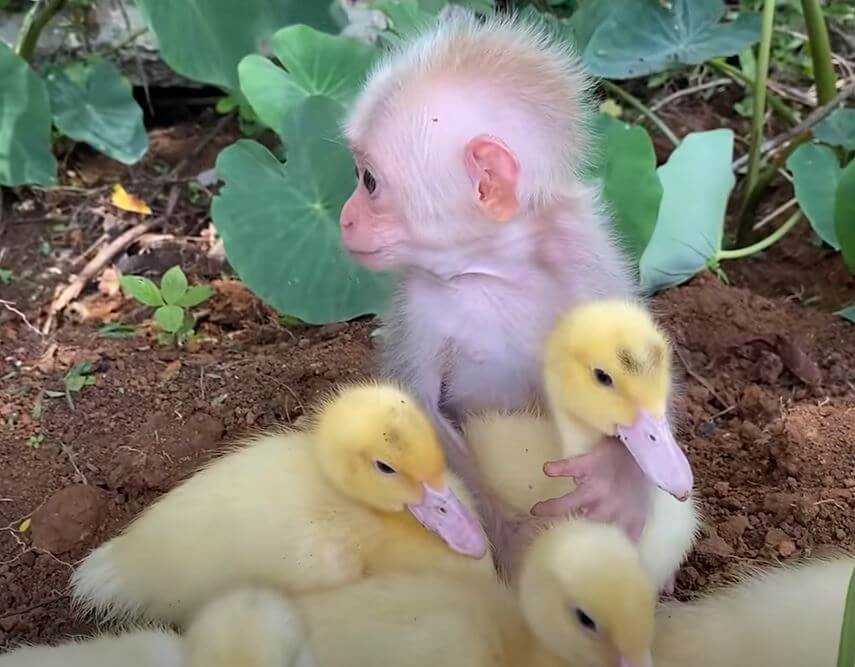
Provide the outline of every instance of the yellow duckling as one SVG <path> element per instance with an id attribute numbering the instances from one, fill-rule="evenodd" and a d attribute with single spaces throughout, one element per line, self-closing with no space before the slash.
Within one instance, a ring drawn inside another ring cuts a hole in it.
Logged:
<path id="1" fill-rule="evenodd" d="M 184 636 L 184 667 L 313 667 L 314 663 L 309 654 L 304 624 L 294 606 L 279 593 L 271 589 L 248 586 L 234 589 L 204 605 L 190 623 Z"/>
<path id="2" fill-rule="evenodd" d="M 698 522 L 696 509 L 691 498 L 682 503 L 674 497 L 687 497 L 692 487 L 692 472 L 667 423 L 666 410 L 671 385 L 670 350 L 667 341 L 643 306 L 620 300 L 602 300 L 576 307 L 559 321 L 545 344 L 543 377 L 550 418 L 531 412 L 503 413 L 487 412 L 470 416 L 463 425 L 464 436 L 470 446 L 486 490 L 520 514 L 527 515 L 536 503 L 571 492 L 575 485 L 571 479 L 544 476 L 544 462 L 587 453 L 607 436 L 618 436 L 649 480 L 659 487 L 653 491 L 638 549 L 657 587 L 666 589 L 694 540 Z"/>
<path id="3" fill-rule="evenodd" d="M 832 667 L 836 665 L 847 588 L 855 563 L 851 556 L 833 559 L 807 561 L 799 565 L 768 569 L 712 594 L 688 603 L 667 603 L 656 614 L 653 654 L 655 667 Z"/>
<path id="4" fill-rule="evenodd" d="M 261 655 L 261 651 L 247 648 L 259 634 L 246 626 L 270 628 L 270 623 L 283 623 L 279 637 L 292 637 L 289 654 L 314 667 L 372 667 L 382 664 L 410 667 L 460 666 L 471 667 L 599 667 L 650 667 L 649 652 L 653 634 L 654 591 L 631 542 L 615 527 L 581 520 L 552 527 L 538 537 L 527 552 L 519 584 L 518 599 L 492 577 L 468 576 L 459 572 L 430 572 L 422 574 L 387 572 L 344 587 L 291 598 L 293 614 L 267 593 L 252 590 L 236 591 L 215 609 L 218 617 L 215 627 L 234 631 L 213 642 L 222 649 L 211 662 L 190 663 L 191 667 L 237 665 L 268 667 L 256 656 L 241 662 L 230 656 Z M 199 632 L 199 646 L 210 645 L 211 631 Z M 269 615 L 265 621 L 258 618 L 259 613 Z M 222 620 L 229 617 L 239 619 L 232 623 Z"/>
<path id="5" fill-rule="evenodd" d="M 104 635 L 84 640 L 67 642 L 56 646 L 24 646 L 0 655 L 0 667 L 115 667 L 120 664 L 124 667 L 183 667 L 182 652 L 182 642 L 178 635 L 167 630 L 155 629 L 139 630 L 116 636 Z"/>
<path id="6" fill-rule="evenodd" d="M 427 418 L 410 396 L 389 384 L 369 384 L 347 387 L 323 406 L 309 430 L 265 434 L 211 464 L 146 509 L 124 532 L 90 553 L 72 575 L 73 598 L 84 610 L 113 618 L 139 618 L 180 623 L 211 596 L 241 582 L 262 583 L 296 594 L 343 585 L 386 569 L 420 570 L 450 568 L 491 572 L 484 532 L 469 508 L 463 486 L 446 471 L 443 453 Z"/>

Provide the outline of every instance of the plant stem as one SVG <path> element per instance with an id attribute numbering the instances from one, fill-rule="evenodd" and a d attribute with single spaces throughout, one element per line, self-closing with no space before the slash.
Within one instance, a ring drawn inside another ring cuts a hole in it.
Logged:
<path id="1" fill-rule="evenodd" d="M 17 55 L 29 63 L 33 56 L 38 39 L 43 29 L 62 8 L 67 0 L 36 0 L 32 7 L 26 15 L 22 24 L 21 31 L 15 49 Z"/>
<path id="2" fill-rule="evenodd" d="M 855 656 L 855 569 L 853 569 L 853 573 L 850 579 L 844 610 L 840 637 L 837 663 L 837 667 L 852 667 Z"/>
<path id="3" fill-rule="evenodd" d="M 743 204 L 740 213 L 740 223 L 737 233 L 737 243 L 741 245 L 751 240 L 753 223 L 747 215 L 748 205 L 754 196 L 759 174 L 766 104 L 766 84 L 768 73 L 775 12 L 775 0 L 764 0 L 761 29 L 761 38 L 756 66 L 757 74 L 753 91 L 753 108 L 748 167 L 744 191 Z"/>
<path id="4" fill-rule="evenodd" d="M 725 62 L 714 59 L 707 62 L 715 69 L 736 81 L 747 88 L 754 88 L 755 84 L 755 80 L 750 78 L 741 71 Z M 795 113 L 787 104 L 784 100 L 770 90 L 767 90 L 767 101 L 770 107 L 782 118 L 792 125 L 798 124 L 798 118 Z"/>
<path id="5" fill-rule="evenodd" d="M 797 211 L 775 231 L 762 240 L 743 248 L 728 250 L 720 250 L 716 256 L 716 260 L 730 260 L 744 258 L 752 255 L 764 250 L 775 243 L 787 233 L 798 223 L 801 218 L 801 212 Z"/>
<path id="6" fill-rule="evenodd" d="M 836 94 L 836 74 L 832 63 L 830 43 L 827 30 L 819 0 L 802 0 L 802 4 L 808 37 L 808 44 L 810 49 L 817 92 L 817 100 L 820 105 L 830 102 Z"/>
<path id="7" fill-rule="evenodd" d="M 610 81 L 606 80 L 600 81 L 605 89 L 621 98 L 629 104 L 656 126 L 656 127 L 675 147 L 680 144 L 680 140 L 664 121 L 642 102 L 637 98 Z"/>

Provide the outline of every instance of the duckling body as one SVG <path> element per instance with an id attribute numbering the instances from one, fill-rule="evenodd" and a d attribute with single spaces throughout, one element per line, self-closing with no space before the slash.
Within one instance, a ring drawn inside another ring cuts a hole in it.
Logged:
<path id="1" fill-rule="evenodd" d="M 414 447 L 410 412 L 415 409 L 409 398 L 394 389 L 370 386 L 348 390 L 329 405 L 313 430 L 266 434 L 214 462 L 150 506 L 121 534 L 90 553 L 71 578 L 74 597 L 83 608 L 101 616 L 125 618 L 142 617 L 156 621 L 181 623 L 208 598 L 241 583 L 266 584 L 296 594 L 339 586 L 386 569 L 417 570 L 446 568 L 490 572 L 493 564 L 486 558 L 471 558 L 458 553 L 421 523 L 435 520 L 461 520 L 469 533 L 458 547 L 481 556 L 486 548 L 480 527 L 454 494 L 466 495 L 460 483 L 444 472 L 440 446 L 429 433 L 418 446 L 431 449 L 429 478 L 436 489 L 447 483 L 448 513 L 441 516 L 428 507 L 404 511 L 408 497 L 414 503 L 429 491 L 403 473 L 406 462 L 398 450 Z M 401 471 L 384 472 L 360 449 L 333 465 L 320 459 L 336 455 L 336 445 L 330 443 L 340 430 L 350 447 L 363 440 L 369 448 L 378 446 L 389 461 L 401 457 Z M 359 404 L 366 421 L 352 427 L 336 407 L 346 401 Z M 383 440 L 384 428 L 386 434 L 397 428 L 397 441 Z M 419 413 L 415 422 L 419 428 L 429 423 Z M 415 511 L 435 514 L 417 520 Z M 372 417 L 394 422 L 371 424 Z M 406 416 L 389 417 L 404 409 Z"/>
<path id="2" fill-rule="evenodd" d="M 554 422 L 535 412 L 483 413 L 470 416 L 463 425 L 464 437 L 470 447 L 487 489 L 516 512 L 525 516 L 536 503 L 547 498 L 559 497 L 573 490 L 575 485 L 572 479 L 546 476 L 543 472 L 544 462 L 588 452 L 600 442 L 602 435 L 573 423 L 566 424 L 560 435 Z M 664 589 L 692 546 L 698 527 L 697 509 L 692 497 L 682 502 L 657 487 L 652 493 L 647 521 L 638 543 L 641 558 L 657 588 Z"/>
<path id="3" fill-rule="evenodd" d="M 662 604 L 656 615 L 653 661 L 656 667 L 833 667 L 836 663 L 846 594 L 855 559 L 809 560 L 802 565 L 768 570 L 692 602 Z"/>
<path id="4" fill-rule="evenodd" d="M 578 306 L 561 318 L 547 339 L 543 354 L 543 374 L 548 414 L 532 411 L 476 413 L 467 417 L 462 430 L 478 467 L 483 493 L 496 499 L 518 515 L 526 516 L 546 499 L 563 497 L 577 487 L 571 477 L 548 477 L 544 472 L 545 462 L 574 459 L 601 447 L 621 448 L 603 443 L 606 438 L 617 436 L 639 465 L 630 464 L 655 484 L 650 498 L 639 539 L 641 557 L 657 586 L 666 589 L 694 541 L 698 525 L 697 510 L 692 499 L 678 500 L 674 495 L 688 495 L 691 488 L 691 471 L 670 430 L 665 413 L 670 387 L 670 352 L 666 339 L 642 305 L 619 300 L 602 300 Z"/>
<path id="5" fill-rule="evenodd" d="M 85 640 L 70 642 L 55 646 L 26 646 L 15 649 L 0 656 L 0 667 L 118 667 L 183 667 L 181 641 L 177 634 L 164 630 L 151 629 L 134 631 L 118 636 L 105 635 Z"/>

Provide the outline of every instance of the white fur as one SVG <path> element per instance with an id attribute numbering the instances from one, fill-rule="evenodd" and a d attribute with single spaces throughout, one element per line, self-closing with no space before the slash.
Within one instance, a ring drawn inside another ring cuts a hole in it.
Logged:
<path id="1" fill-rule="evenodd" d="M 0 655 L 0 667 L 183 667 L 180 639 L 176 634 L 166 630 L 151 629 L 133 631 L 119 636 L 103 635 L 90 639 L 73 641 L 55 646 L 25 646 Z"/>

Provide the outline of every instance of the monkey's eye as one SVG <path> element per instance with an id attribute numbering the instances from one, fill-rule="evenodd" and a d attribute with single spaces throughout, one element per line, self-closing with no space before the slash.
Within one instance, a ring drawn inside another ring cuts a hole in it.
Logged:
<path id="1" fill-rule="evenodd" d="M 601 369 L 597 368 L 593 370 L 594 376 L 598 383 L 605 387 L 611 387 L 613 384 L 613 380 L 611 376 L 607 373 Z"/>
<path id="2" fill-rule="evenodd" d="M 591 617 L 579 608 L 575 608 L 573 612 L 577 622 L 586 630 L 592 632 L 597 632 L 597 625 Z"/>
<path id="3" fill-rule="evenodd" d="M 376 182 L 375 178 L 371 172 L 367 168 L 363 173 L 363 178 L 362 176 L 363 183 L 369 194 L 373 194 L 376 188 Z"/>
<path id="4" fill-rule="evenodd" d="M 395 469 L 384 462 L 379 460 L 375 460 L 374 464 L 377 470 L 381 473 L 385 475 L 394 475 L 398 472 Z"/>

